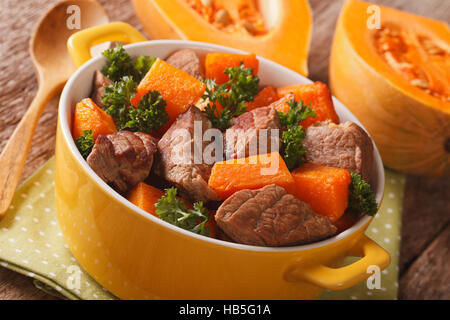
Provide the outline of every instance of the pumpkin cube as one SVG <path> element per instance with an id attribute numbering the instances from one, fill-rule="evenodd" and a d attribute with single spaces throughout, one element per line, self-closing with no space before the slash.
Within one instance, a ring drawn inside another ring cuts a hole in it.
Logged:
<path id="1" fill-rule="evenodd" d="M 92 130 L 94 141 L 99 134 L 105 135 L 117 132 L 116 126 L 111 116 L 109 115 L 99 107 L 89 98 L 85 98 L 77 104 L 75 108 L 74 115 L 72 133 L 74 139 L 76 139 L 83 135 L 84 130 Z"/>
<path id="2" fill-rule="evenodd" d="M 259 91 L 254 100 L 246 103 L 247 111 L 250 111 L 257 108 L 267 106 L 274 102 L 278 100 L 278 97 L 276 89 L 272 86 L 266 86 L 260 91 Z"/>
<path id="3" fill-rule="evenodd" d="M 226 82 L 230 79 L 224 72 L 226 68 L 233 67 L 238 67 L 242 61 L 246 68 L 252 68 L 254 76 L 258 73 L 259 63 L 258 59 L 256 58 L 255 54 L 249 54 L 247 55 L 243 54 L 221 53 L 207 53 L 205 60 L 205 77 L 211 79 L 215 79 L 217 84 L 221 84 Z"/>
<path id="4" fill-rule="evenodd" d="M 224 161 L 216 162 L 213 167 L 209 181 L 209 184 L 221 199 L 226 199 L 234 193 L 240 190 L 247 189 L 258 189 L 270 184 L 275 184 L 285 188 L 288 192 L 292 192 L 294 187 L 294 181 L 287 167 L 279 153 L 275 152 L 274 153 L 262 155 L 256 155 L 245 158 L 237 159 L 232 159 Z"/>
<path id="5" fill-rule="evenodd" d="M 205 90 L 205 84 L 185 72 L 173 66 L 158 58 L 145 76 L 138 85 L 136 96 L 131 99 L 131 104 L 136 107 L 141 98 L 148 92 L 152 90 L 157 90 L 166 102 L 166 110 L 170 117 L 169 124 L 173 123 L 179 114 L 186 112 L 188 108 L 197 102 L 202 96 Z"/>
<path id="6" fill-rule="evenodd" d="M 319 82 L 313 82 L 315 83 L 292 85 L 278 88 L 277 90 L 278 98 L 282 98 L 291 93 L 294 95 L 294 99 L 297 101 L 303 100 L 305 106 L 311 103 L 311 107 L 316 113 L 316 117 L 311 117 L 300 123 L 305 128 L 306 128 L 314 123 L 329 120 L 335 123 L 339 123 L 340 121 L 334 107 L 330 92 L 326 84 Z M 286 113 L 289 109 L 287 105 Z"/>
<path id="7" fill-rule="evenodd" d="M 295 188 L 294 195 L 301 200 L 306 202 L 311 205 L 312 209 L 317 213 L 328 217 L 333 222 L 337 221 L 344 213 L 348 205 L 349 190 L 349 186 L 351 182 L 351 177 L 349 171 L 345 169 L 325 166 L 312 163 L 306 163 L 301 166 L 292 172 L 292 176 L 295 182 Z"/>
<path id="8" fill-rule="evenodd" d="M 164 196 L 165 192 L 161 190 L 142 182 L 140 182 L 131 190 L 127 196 L 127 199 L 134 204 L 145 211 L 159 218 L 159 215 L 156 214 L 156 209 L 155 205 L 160 198 Z"/>

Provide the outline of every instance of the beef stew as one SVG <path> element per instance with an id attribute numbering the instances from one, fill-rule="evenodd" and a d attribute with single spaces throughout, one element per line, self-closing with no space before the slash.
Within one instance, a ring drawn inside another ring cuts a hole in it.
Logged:
<path id="1" fill-rule="evenodd" d="M 342 168 L 361 180 L 348 180 L 344 186 L 348 192 L 339 193 L 343 204 L 352 201 L 371 202 L 373 208 L 374 196 L 369 184 L 373 147 L 370 137 L 355 123 L 329 124 L 337 118 L 323 119 L 323 114 L 315 121 L 315 109 L 320 110 L 322 106 L 291 92 L 285 94 L 275 90 L 278 100 L 274 102 L 272 93 L 265 103 L 258 97 L 258 107 L 246 109 L 265 88 L 260 86 L 254 55 L 235 55 L 234 59 L 220 59 L 220 53 L 214 53 L 217 65 L 204 64 L 201 58 L 192 50 L 183 50 L 172 53 L 166 61 L 158 58 L 142 57 L 125 59 L 127 64 L 119 64 L 123 59 L 114 60 L 116 56 L 123 58 L 127 53 L 120 45 L 107 51 L 107 65 L 95 75 L 91 102 L 114 121 L 116 129 L 92 136 L 97 127 L 102 127 L 103 118 L 83 124 L 83 135 L 74 136 L 77 145 L 90 134 L 93 138 L 90 148 L 84 148 L 83 152 L 90 167 L 108 184 L 119 193 L 131 200 L 136 198 L 144 183 L 156 188 L 161 182 L 153 184 L 151 177 L 156 175 L 170 186 L 152 208 L 150 213 L 172 224 L 206 236 L 225 234 L 222 238 L 240 243 L 263 246 L 288 246 L 315 242 L 336 234 L 340 216 L 331 218 L 327 212 L 315 212 L 306 201 L 302 201 L 294 178 L 287 179 L 285 184 L 277 184 L 276 179 L 270 179 L 270 172 L 262 172 L 271 168 L 252 161 L 262 155 L 279 155 L 272 158 L 286 168 L 287 176 L 306 163 Z M 224 199 L 220 197 L 211 181 L 215 166 L 220 163 L 224 169 L 221 174 L 238 175 L 239 179 L 251 181 L 253 177 L 247 173 L 261 167 L 261 173 L 269 177 L 265 185 L 254 187 L 249 182 L 246 188 L 237 190 Z M 227 170 L 226 165 L 230 159 L 248 164 L 248 171 Z M 153 69 L 155 65 L 165 72 L 176 69 L 177 77 L 170 77 Z M 221 80 L 205 78 L 205 74 L 217 74 L 219 69 L 222 73 Z M 319 188 L 326 177 L 313 175 Z M 373 210 L 365 212 L 353 211 L 352 215 L 374 214 Z M 323 202 L 330 197 L 324 182 Z M 209 208 L 208 203 L 218 204 L 217 213 Z M 166 90 L 168 85 L 180 89 L 178 97 L 175 90 Z M 314 101 L 331 101 L 330 95 Z M 361 185 L 370 192 L 358 194 Z M 115 64 L 114 74 L 108 74 L 111 66 Z M 351 160 L 339 162 L 341 155 Z M 301 126 L 306 120 L 309 124 L 308 129 Z M 182 101 L 195 101 L 185 106 Z M 186 92 L 195 92 L 186 99 Z M 328 143 L 329 136 L 333 137 L 333 143 Z M 198 94 L 200 88 L 204 89 L 203 95 Z M 220 232 L 209 232 L 218 227 Z M 347 209 L 339 215 L 349 214 Z M 251 61 L 251 68 L 244 61 Z M 159 81 L 150 83 L 156 77 Z M 158 84 L 165 87 L 158 90 Z M 316 94 L 324 95 L 322 90 Z"/>

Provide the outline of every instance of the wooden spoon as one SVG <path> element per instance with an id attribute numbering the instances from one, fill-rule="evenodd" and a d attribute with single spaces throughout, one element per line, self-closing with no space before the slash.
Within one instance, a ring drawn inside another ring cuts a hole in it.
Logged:
<path id="1" fill-rule="evenodd" d="M 4 216 L 10 205 L 30 148 L 34 132 L 39 119 L 44 109 L 52 97 L 59 92 L 75 69 L 67 49 L 67 41 L 69 37 L 80 29 L 70 29 L 69 26 L 76 26 L 77 19 L 72 15 L 79 12 L 80 22 L 79 26 L 83 29 L 97 25 L 108 23 L 108 17 L 99 3 L 94 0 L 74 0 L 70 1 L 61 1 L 48 10 L 46 14 L 41 18 L 31 37 L 30 44 L 30 53 L 35 69 L 39 84 L 39 88 L 34 99 L 10 138 L 0 156 L 0 219 Z"/>

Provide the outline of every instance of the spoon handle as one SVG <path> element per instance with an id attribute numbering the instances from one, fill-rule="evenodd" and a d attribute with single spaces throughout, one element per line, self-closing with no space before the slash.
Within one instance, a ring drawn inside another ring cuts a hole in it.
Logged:
<path id="1" fill-rule="evenodd" d="M 29 150 L 37 123 L 45 107 L 55 92 L 51 88 L 40 86 L 37 93 L 30 106 L 14 131 L 0 155 L 0 221 L 6 213 L 12 200 L 16 187 L 19 182 L 20 178 Z"/>

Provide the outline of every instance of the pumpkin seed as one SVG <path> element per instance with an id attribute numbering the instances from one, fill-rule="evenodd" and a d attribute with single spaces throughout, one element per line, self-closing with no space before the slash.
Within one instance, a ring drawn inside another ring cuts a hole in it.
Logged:
<path id="1" fill-rule="evenodd" d="M 211 7 L 213 3 L 213 0 L 201 0 L 201 1 L 204 6 Z"/>
<path id="2" fill-rule="evenodd" d="M 444 52 L 444 51 L 437 47 L 432 47 L 428 49 L 428 53 L 432 55 L 436 55 L 443 54 Z"/>
<path id="3" fill-rule="evenodd" d="M 230 17 L 228 11 L 224 9 L 220 9 L 222 10 L 217 11 L 215 18 L 215 22 L 217 23 L 224 24 L 228 24 L 230 20 Z"/>
<path id="4" fill-rule="evenodd" d="M 395 69 L 398 65 L 398 63 L 396 59 L 394 57 L 390 51 L 388 51 L 384 53 L 384 56 L 388 64 Z"/>
<path id="5" fill-rule="evenodd" d="M 429 88 L 429 86 L 427 82 L 421 79 L 417 79 L 419 78 L 415 79 L 414 79 L 410 81 L 410 84 L 421 88 Z"/>
<path id="6" fill-rule="evenodd" d="M 387 51 L 389 50 L 389 44 L 385 42 L 385 43 L 382 44 L 381 47 L 382 50 Z"/>
<path id="7" fill-rule="evenodd" d="M 399 64 L 398 62 L 398 67 L 402 68 L 406 68 L 409 69 L 413 68 L 413 65 L 409 63 L 405 62 L 400 62 Z"/>
<path id="8" fill-rule="evenodd" d="M 258 33 L 257 32 L 257 30 L 255 26 L 253 26 L 255 25 L 249 22 L 250 21 L 245 21 L 243 24 L 243 25 L 248 32 L 252 34 Z"/>

